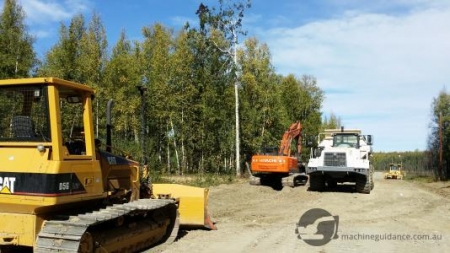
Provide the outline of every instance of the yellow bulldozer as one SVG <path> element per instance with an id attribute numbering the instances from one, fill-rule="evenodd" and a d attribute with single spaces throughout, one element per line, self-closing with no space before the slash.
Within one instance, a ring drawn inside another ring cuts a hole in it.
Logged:
<path id="1" fill-rule="evenodd" d="M 203 227 L 216 229 L 207 211 L 208 197 L 208 189 L 174 184 L 149 184 L 149 180 L 143 180 L 142 165 L 112 150 L 110 140 L 110 131 L 107 132 L 106 150 L 94 136 L 92 107 L 94 94 L 94 90 L 88 86 L 56 78 L 0 79 L 0 166 L 0 252 L 20 252 L 31 249 L 35 252 L 138 252 L 162 242 L 173 241 L 177 237 L 179 226 Z"/>
<path id="2" fill-rule="evenodd" d="M 389 171 L 385 173 L 384 178 L 387 179 L 397 179 L 402 180 L 404 175 L 404 173 L 402 169 L 402 165 L 400 162 L 399 164 L 391 163 L 389 166 Z"/>

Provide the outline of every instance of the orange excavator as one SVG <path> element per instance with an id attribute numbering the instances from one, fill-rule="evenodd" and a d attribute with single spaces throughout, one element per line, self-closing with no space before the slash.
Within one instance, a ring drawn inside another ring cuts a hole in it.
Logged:
<path id="1" fill-rule="evenodd" d="M 302 147 L 301 143 L 302 133 L 302 127 L 301 123 L 297 121 L 290 126 L 285 132 L 283 136 L 278 150 L 274 149 L 266 148 L 256 155 L 252 156 L 250 184 L 253 185 L 258 185 L 287 186 L 294 187 L 298 185 L 306 184 L 308 178 L 305 172 L 305 168 L 302 162 L 298 157 L 301 152 Z M 292 140 L 296 140 L 296 151 L 293 156 L 291 150 L 291 146 Z"/>

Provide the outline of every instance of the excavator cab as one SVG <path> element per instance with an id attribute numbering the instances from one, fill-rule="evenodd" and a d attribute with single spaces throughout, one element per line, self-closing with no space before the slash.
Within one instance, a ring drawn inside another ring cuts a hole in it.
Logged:
<path id="1" fill-rule="evenodd" d="M 268 147 L 266 146 L 262 148 L 261 149 L 259 153 L 259 154 L 264 155 L 271 155 L 275 156 L 278 155 L 278 147 Z"/>

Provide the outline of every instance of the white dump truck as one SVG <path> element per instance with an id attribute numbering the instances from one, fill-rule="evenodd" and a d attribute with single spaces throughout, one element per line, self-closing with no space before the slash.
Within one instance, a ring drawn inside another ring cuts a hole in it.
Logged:
<path id="1" fill-rule="evenodd" d="M 373 139 L 371 135 L 362 135 L 359 129 L 342 129 L 328 129 L 323 133 L 319 134 L 318 139 L 318 147 L 311 152 L 311 156 L 307 166 L 307 172 L 310 182 L 310 190 L 315 191 L 322 191 L 327 187 L 331 188 L 336 187 L 338 183 L 346 183 L 348 182 L 355 183 L 356 190 L 357 192 L 369 194 L 374 187 L 373 174 L 373 167 L 370 160 L 372 151 L 372 143 Z"/>

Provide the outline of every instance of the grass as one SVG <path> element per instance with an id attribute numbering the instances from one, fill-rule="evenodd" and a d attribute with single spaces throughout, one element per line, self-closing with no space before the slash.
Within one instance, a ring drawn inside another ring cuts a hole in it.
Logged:
<path id="1" fill-rule="evenodd" d="M 191 174 L 179 176 L 180 175 L 163 175 L 154 173 L 156 174 L 152 174 L 152 183 L 172 183 L 188 185 L 193 186 L 206 188 L 223 184 L 231 184 L 237 182 L 238 179 L 233 174 L 225 175 L 220 175 L 208 173 L 200 174 Z"/>
<path id="2" fill-rule="evenodd" d="M 413 181 L 421 183 L 429 183 L 436 182 L 436 178 L 433 176 L 426 175 L 422 175 L 411 173 L 407 173 L 404 177 L 405 180 Z"/>

